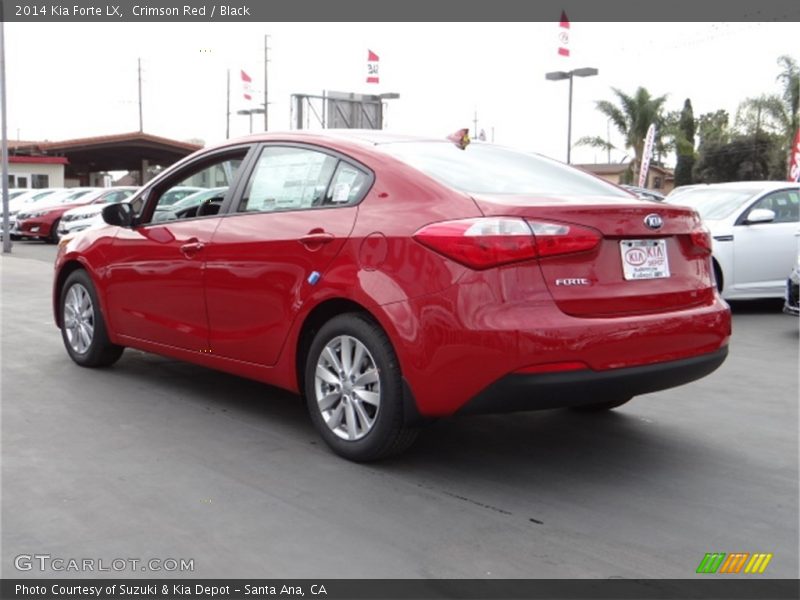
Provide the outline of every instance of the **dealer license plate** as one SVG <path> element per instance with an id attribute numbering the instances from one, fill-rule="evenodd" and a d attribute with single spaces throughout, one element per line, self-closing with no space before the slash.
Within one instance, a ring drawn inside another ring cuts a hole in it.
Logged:
<path id="1" fill-rule="evenodd" d="M 654 240 L 620 240 L 620 247 L 622 259 L 624 278 L 630 280 L 665 278 L 670 276 L 666 244 L 666 239 L 658 239 Z"/>

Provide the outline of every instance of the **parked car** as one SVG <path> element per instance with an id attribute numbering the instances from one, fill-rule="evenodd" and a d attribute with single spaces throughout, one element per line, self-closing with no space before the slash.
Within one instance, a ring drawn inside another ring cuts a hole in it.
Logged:
<path id="1" fill-rule="evenodd" d="M 129 201 L 104 207 L 105 226 L 91 229 L 58 246 L 53 291 L 54 314 L 68 355 L 81 367 L 111 366 L 128 346 L 204 365 L 304 394 L 314 427 L 332 450 L 352 460 L 374 460 L 400 451 L 414 441 L 420 422 L 447 415 L 577 406 L 594 410 L 612 409 L 639 395 L 684 384 L 714 371 L 725 359 L 731 326 L 729 309 L 714 288 L 710 259 L 711 242 L 696 213 L 687 207 L 648 204 L 593 176 L 545 158 L 492 145 L 396 136 L 383 132 L 328 132 L 320 133 L 262 134 L 201 150 L 164 171 Z M 153 216 L 174 187 L 207 174 L 230 173 L 224 201 L 174 221 L 154 222 Z"/>
<path id="2" fill-rule="evenodd" d="M 713 237 L 713 263 L 718 288 L 725 299 L 783 298 L 785 291 L 786 274 L 790 272 L 797 255 L 796 233 L 800 216 L 800 184 L 788 182 L 740 182 L 692 186 L 688 189 L 680 188 L 667 197 L 666 203 L 687 205 L 697 210 Z"/>
<path id="3" fill-rule="evenodd" d="M 172 204 L 157 207 L 153 217 L 153 222 L 159 222 L 179 219 L 194 216 L 194 212 L 205 202 L 217 202 L 221 203 L 227 191 L 227 187 L 217 187 L 193 193 Z"/>
<path id="4" fill-rule="evenodd" d="M 13 229 L 16 221 L 16 215 L 23 207 L 31 205 L 32 203 L 51 195 L 62 189 L 60 188 L 46 188 L 44 189 L 33 189 L 27 190 L 23 193 L 9 200 L 9 231 Z M 0 224 L 5 216 L 4 208 L 0 205 Z M 2 227 L 0 227 L 0 240 L 3 235 Z"/>
<path id="5" fill-rule="evenodd" d="M 10 201 L 19 196 L 27 193 L 31 191 L 29 188 L 17 188 L 15 189 L 8 189 L 8 195 L 9 201 Z"/>
<path id="6" fill-rule="evenodd" d="M 44 240 L 51 243 L 55 243 L 59 240 L 57 230 L 60 219 L 64 212 L 74 207 L 90 203 L 101 188 L 84 187 L 82 188 L 71 188 L 54 194 L 27 206 L 16 215 L 16 220 L 10 232 L 11 239 L 30 238 Z"/>
<path id="7" fill-rule="evenodd" d="M 71 233 L 76 233 L 85 229 L 93 224 L 102 221 L 99 218 L 103 208 L 106 204 L 120 202 L 127 199 L 140 188 L 129 186 L 121 186 L 104 189 L 92 198 L 91 203 L 65 211 L 61 217 L 57 230 L 59 237 Z"/>
<path id="8" fill-rule="evenodd" d="M 657 191 L 642 187 L 624 184 L 621 184 L 621 187 L 633 193 L 643 199 L 657 201 L 664 201 L 665 195 Z"/>

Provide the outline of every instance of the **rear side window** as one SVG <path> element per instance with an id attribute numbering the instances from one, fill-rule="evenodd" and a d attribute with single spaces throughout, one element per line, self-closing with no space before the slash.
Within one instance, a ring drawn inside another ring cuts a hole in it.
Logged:
<path id="1" fill-rule="evenodd" d="M 239 208 L 239 212 L 269 212 L 307 209 L 322 206 L 328 192 L 329 186 L 338 162 L 337 158 L 324 153 L 303 148 L 271 146 L 264 148 L 254 169 Z M 345 194 L 343 184 L 341 196 Z"/>
<path id="2" fill-rule="evenodd" d="M 629 194 L 587 173 L 543 157 L 496 146 L 473 143 L 463 150 L 448 142 L 396 142 L 378 145 L 378 148 L 450 187 L 469 193 L 577 196 L 595 195 L 612 196 L 630 200 Z"/>

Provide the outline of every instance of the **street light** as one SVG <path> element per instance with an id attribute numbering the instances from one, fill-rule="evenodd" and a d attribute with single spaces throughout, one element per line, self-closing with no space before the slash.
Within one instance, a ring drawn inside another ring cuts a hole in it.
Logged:
<path id="1" fill-rule="evenodd" d="M 565 79 L 569 79 L 568 123 L 567 156 L 567 163 L 570 164 L 571 160 L 571 132 L 572 110 L 572 102 L 573 76 L 586 77 L 597 75 L 599 71 L 595 68 L 587 68 L 574 69 L 570 71 L 558 71 L 546 73 L 546 79 L 552 81 L 556 81 Z"/>

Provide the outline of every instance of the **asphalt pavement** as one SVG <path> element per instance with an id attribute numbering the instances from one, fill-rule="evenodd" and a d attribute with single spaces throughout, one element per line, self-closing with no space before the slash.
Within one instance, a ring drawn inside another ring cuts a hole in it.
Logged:
<path id="1" fill-rule="evenodd" d="M 286 578 L 484 578 L 692 578 L 706 552 L 765 552 L 774 554 L 764 577 L 798 578 L 798 320 L 782 314 L 777 303 L 742 303 L 734 306 L 734 334 L 728 361 L 710 377 L 680 388 L 644 396 L 609 414 L 578 414 L 567 410 L 441 420 L 427 427 L 414 447 L 400 458 L 368 466 L 350 463 L 332 454 L 315 434 L 300 399 L 262 384 L 129 349 L 113 369 L 85 370 L 70 362 L 52 318 L 50 291 L 54 246 L 22 241 L 2 260 L 2 333 L 0 414 L 2 493 L 0 576 L 89 576 L 93 573 L 18 571 L 14 560 L 21 555 L 45 554 L 62 559 L 192 559 L 192 573 L 112 572 L 103 576 L 281 577 Z"/>

